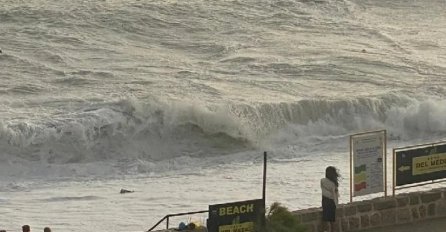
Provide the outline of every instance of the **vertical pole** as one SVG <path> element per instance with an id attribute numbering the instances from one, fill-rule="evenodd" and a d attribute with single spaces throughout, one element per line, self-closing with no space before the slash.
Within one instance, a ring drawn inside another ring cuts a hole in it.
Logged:
<path id="1" fill-rule="evenodd" d="M 166 229 L 169 229 L 169 216 L 167 216 L 166 221 Z"/>
<path id="2" fill-rule="evenodd" d="M 264 215 L 261 219 L 261 223 L 263 228 L 267 227 L 266 226 L 266 190 L 266 184 L 267 160 L 267 153 L 268 152 L 264 151 L 264 157 L 263 174 L 263 183 L 262 196 L 264 207 L 263 213 Z"/>
<path id="3" fill-rule="evenodd" d="M 384 130 L 384 160 L 383 158 L 384 166 L 384 192 L 386 198 L 387 196 L 387 132 L 388 131 Z"/>
<path id="4" fill-rule="evenodd" d="M 353 200 L 353 190 L 352 185 L 353 177 L 352 173 L 353 165 L 353 149 L 352 136 L 350 136 L 350 204 Z"/>
<path id="5" fill-rule="evenodd" d="M 393 183 L 392 187 L 393 197 L 395 196 L 395 192 L 396 178 L 396 173 L 395 173 L 397 168 L 396 165 L 396 155 L 395 150 L 394 148 L 392 154 L 393 152 Z"/>
<path id="6" fill-rule="evenodd" d="M 264 154 L 264 158 L 263 173 L 263 183 L 262 198 L 265 203 L 266 203 L 266 180 L 267 164 L 267 153 L 265 150 Z"/>

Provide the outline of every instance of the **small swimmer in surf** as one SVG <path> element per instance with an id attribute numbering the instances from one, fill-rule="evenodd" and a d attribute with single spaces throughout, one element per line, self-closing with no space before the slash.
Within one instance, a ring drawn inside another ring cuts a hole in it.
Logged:
<path id="1" fill-rule="evenodd" d="M 128 193 L 133 193 L 134 191 L 123 189 L 121 189 L 120 192 L 121 194 Z"/>

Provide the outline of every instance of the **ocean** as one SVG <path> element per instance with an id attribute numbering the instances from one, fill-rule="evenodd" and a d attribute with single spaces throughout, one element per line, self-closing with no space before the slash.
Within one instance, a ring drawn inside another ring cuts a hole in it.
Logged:
<path id="1" fill-rule="evenodd" d="M 342 204 L 349 201 L 349 135 L 372 130 L 387 130 L 389 164 L 392 148 L 446 139 L 446 1 L 442 0 L 176 0 L 58 0 L 0 0 L 0 229 L 19 232 L 22 225 L 29 224 L 34 232 L 49 226 L 55 231 L 145 231 L 166 214 L 204 210 L 211 204 L 261 198 L 263 151 L 268 151 L 267 205 L 277 200 L 292 210 L 320 206 L 319 180 L 329 164 L 338 167 L 343 177 L 340 188 Z M 178 221 L 204 220 L 205 214 L 172 219 L 174 227 Z M 121 188 L 135 190 L 130 194 L 118 194 Z"/>

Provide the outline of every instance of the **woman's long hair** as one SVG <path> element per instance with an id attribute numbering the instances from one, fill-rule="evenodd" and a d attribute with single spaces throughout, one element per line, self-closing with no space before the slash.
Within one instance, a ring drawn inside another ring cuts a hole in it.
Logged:
<path id="1" fill-rule="evenodd" d="M 332 166 L 330 166 L 326 168 L 325 177 L 330 180 L 334 183 L 335 183 L 336 187 L 340 186 L 339 185 L 339 178 L 340 176 L 336 168 Z"/>

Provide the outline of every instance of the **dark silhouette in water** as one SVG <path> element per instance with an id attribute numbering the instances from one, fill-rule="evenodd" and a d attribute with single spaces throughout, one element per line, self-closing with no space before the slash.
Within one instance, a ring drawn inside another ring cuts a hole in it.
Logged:
<path id="1" fill-rule="evenodd" d="M 120 192 L 121 194 L 128 193 L 133 193 L 134 191 L 123 189 L 121 189 Z"/>

